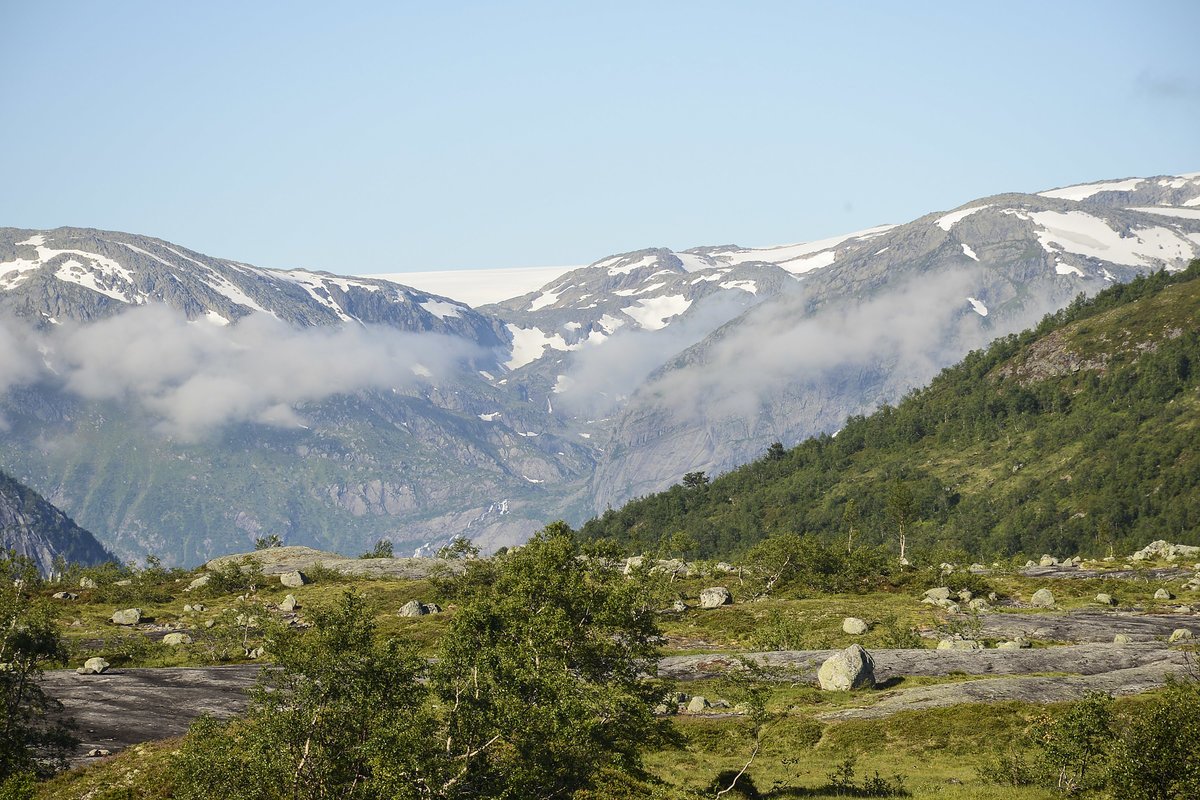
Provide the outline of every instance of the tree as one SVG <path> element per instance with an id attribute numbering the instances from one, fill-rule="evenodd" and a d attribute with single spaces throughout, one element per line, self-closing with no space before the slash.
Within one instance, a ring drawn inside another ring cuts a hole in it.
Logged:
<path id="1" fill-rule="evenodd" d="M 1182 679 L 1171 679 L 1162 694 L 1134 711 L 1114 750 L 1108 776 L 1109 786 L 1115 796 L 1132 800 L 1170 800 L 1200 797 L 1200 682 L 1191 674 Z"/>
<path id="2" fill-rule="evenodd" d="M 560 798 L 588 785 L 604 767 L 636 769 L 643 749 L 666 740 L 668 727 L 651 713 L 664 689 L 640 677 L 655 658 L 658 634 L 653 606 L 639 601 L 646 587 L 597 559 L 582 559 L 573 531 L 560 521 L 537 533 L 528 544 L 501 559 L 472 560 L 456 582 L 456 608 L 433 665 L 396 640 L 379 640 L 372 615 L 358 596 L 347 592 L 338 603 L 313 611 L 310 631 L 281 630 L 267 647 L 276 665 L 264 671 L 245 720 L 224 724 L 206 718 L 192 725 L 175 763 L 175 797 L 186 800 L 237 796 L 249 800 L 323 800 L 327 798 L 430 800 L 488 797 Z"/>
<path id="3" fill-rule="evenodd" d="M 855 498 L 851 498 L 847 501 L 843 516 L 843 522 L 847 531 L 847 552 L 852 552 L 853 539 L 858 527 L 860 523 L 860 516 Z"/>
<path id="4" fill-rule="evenodd" d="M 360 556 L 361 559 L 382 558 L 390 558 L 394 557 L 393 543 L 389 540 L 385 539 L 380 539 L 375 544 L 373 548 Z"/>
<path id="5" fill-rule="evenodd" d="M 917 516 L 917 509 L 911 491 L 906 483 L 897 478 L 891 485 L 887 501 L 887 512 L 889 519 L 897 530 L 900 552 L 900 560 L 902 564 L 907 564 L 906 553 L 906 542 L 909 529 Z"/>
<path id="6" fill-rule="evenodd" d="M 480 554 L 480 548 L 476 545 L 467 537 L 460 535 L 451 540 L 453 541 L 438 550 L 436 556 L 441 559 L 474 559 Z"/>
<path id="7" fill-rule="evenodd" d="M 67 654 L 51 610 L 44 602 L 37 601 L 32 593 L 41 583 L 40 574 L 31 560 L 11 552 L 0 558 L 0 662 L 5 666 L 0 671 L 0 791 L 9 791 L 29 781 L 29 777 L 65 765 L 65 754 L 74 741 L 65 724 L 48 722 L 48 716 L 61 710 L 61 704 L 47 696 L 40 685 L 40 673 L 47 666 L 66 664 Z"/>
<path id="8" fill-rule="evenodd" d="M 786 456 L 786 451 L 781 442 L 776 441 L 769 445 L 766 452 L 766 459 L 773 462 L 782 461 Z"/>
<path id="9" fill-rule="evenodd" d="M 686 488 L 696 489 L 704 486 L 709 483 L 709 479 L 703 471 L 685 473 L 682 480 L 683 484 Z"/>
<path id="10" fill-rule="evenodd" d="M 271 534 L 264 537 L 256 537 L 254 541 L 256 551 L 261 550 L 280 547 L 284 546 L 280 537 L 276 534 Z"/>

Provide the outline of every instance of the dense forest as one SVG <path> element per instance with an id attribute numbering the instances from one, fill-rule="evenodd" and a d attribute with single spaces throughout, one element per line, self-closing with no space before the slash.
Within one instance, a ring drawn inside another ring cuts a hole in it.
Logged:
<path id="1" fill-rule="evenodd" d="M 812 534 L 828 543 L 896 546 L 903 530 L 909 553 L 954 549 L 980 559 L 1046 553 L 1095 556 L 1132 551 L 1155 539 L 1200 545 L 1200 323 L 1200 262 L 1179 273 L 1158 272 L 1075 301 L 1030 330 L 1003 338 L 942 372 L 927 388 L 911 392 L 899 404 L 849 419 L 838 433 L 809 439 L 789 450 L 775 442 L 762 458 L 715 479 L 693 472 L 667 491 L 631 502 L 584 524 L 583 539 L 611 539 L 630 549 L 693 557 L 735 558 L 772 533 Z"/>

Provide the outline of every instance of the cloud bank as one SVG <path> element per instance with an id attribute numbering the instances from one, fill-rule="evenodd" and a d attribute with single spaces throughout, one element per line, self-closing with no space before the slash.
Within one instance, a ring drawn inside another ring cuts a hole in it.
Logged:
<path id="1" fill-rule="evenodd" d="M 295 329 L 267 315 L 255 314 L 227 327 L 189 320 L 163 304 L 140 307 L 92 324 L 60 327 L 37 335 L 0 323 L 0 391 L 37 380 L 57 381 L 64 390 L 86 399 L 127 401 L 142 407 L 163 434 L 191 441 L 231 422 L 255 422 L 286 427 L 303 424 L 294 406 L 364 389 L 405 388 L 446 375 L 478 352 L 473 344 L 454 337 L 404 332 L 381 326 Z"/>

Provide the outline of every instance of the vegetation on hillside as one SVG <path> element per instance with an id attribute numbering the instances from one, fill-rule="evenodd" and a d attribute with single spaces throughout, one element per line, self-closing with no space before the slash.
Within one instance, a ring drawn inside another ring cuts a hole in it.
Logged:
<path id="1" fill-rule="evenodd" d="M 739 557 L 774 533 L 812 534 L 829 543 L 900 546 L 900 531 L 914 552 L 950 547 L 983 558 L 1047 552 L 1103 555 L 1114 549 L 1127 552 L 1154 539 L 1200 544 L 1200 460 L 1195 449 L 1200 396 L 1200 260 L 1179 274 L 1160 272 L 1111 287 L 1090 300 L 1080 298 L 1033 329 L 998 340 L 941 373 L 928 388 L 910 393 L 897 406 L 849 419 L 839 433 L 812 438 L 789 450 L 773 443 L 763 458 L 710 481 L 693 479 L 590 520 L 581 531 L 585 540 L 609 539 L 635 551 L 668 551 L 676 536 L 695 544 L 689 555 L 722 558 Z"/>

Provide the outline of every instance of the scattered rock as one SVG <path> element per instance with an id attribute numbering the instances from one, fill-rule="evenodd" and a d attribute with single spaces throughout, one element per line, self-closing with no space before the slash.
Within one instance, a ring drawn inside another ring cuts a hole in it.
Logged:
<path id="1" fill-rule="evenodd" d="M 303 586 L 310 582 L 306 575 L 300 569 L 280 574 L 280 581 L 282 585 L 291 588 L 295 588 Z"/>
<path id="2" fill-rule="evenodd" d="M 83 577 L 80 581 L 80 589 L 94 589 L 98 588 L 97 582 L 93 579 L 89 577 Z"/>
<path id="3" fill-rule="evenodd" d="M 973 594 L 969 589 L 964 589 L 958 592 L 957 596 L 960 601 L 969 603 L 973 598 Z"/>
<path id="4" fill-rule="evenodd" d="M 258 659 L 265 655 L 265 649 L 262 647 L 257 647 L 255 648 L 250 648 L 243 650 L 247 658 L 254 659 Z"/>
<path id="5" fill-rule="evenodd" d="M 699 713 L 710 707 L 710 703 L 705 697 L 697 695 L 691 699 L 687 706 L 687 710 L 692 713 Z"/>
<path id="6" fill-rule="evenodd" d="M 439 614 L 443 612 L 443 610 L 437 603 L 430 603 L 426 604 L 426 609 L 429 614 Z"/>
<path id="7" fill-rule="evenodd" d="M 425 604 L 418 600 L 414 599 L 403 605 L 397 614 L 401 617 L 417 617 L 426 615 L 430 613 L 429 609 Z"/>
<path id="8" fill-rule="evenodd" d="M 133 581 L 130 579 L 124 579 L 115 582 L 114 585 L 121 586 L 127 586 L 132 585 Z"/>
<path id="9" fill-rule="evenodd" d="M 686 611 L 689 607 L 683 599 L 677 599 L 672 606 L 672 611 L 677 612 L 682 612 Z"/>
<path id="10" fill-rule="evenodd" d="M 1117 603 L 1112 596 L 1106 593 L 1098 593 L 1095 598 L 1095 602 L 1105 605 L 1114 605 Z"/>
<path id="11" fill-rule="evenodd" d="M 128 608 L 130 609 L 119 610 L 113 613 L 111 620 L 113 623 L 121 625 L 135 625 L 140 622 L 142 615 L 142 610 L 139 608 Z"/>
<path id="12" fill-rule="evenodd" d="M 1174 597 L 1169 590 L 1160 587 L 1154 594 L 1154 599 L 1162 601 L 1174 599 Z"/>
<path id="13" fill-rule="evenodd" d="M 1128 644 L 1133 642 L 1133 639 L 1130 635 L 1122 633 L 1114 635 L 1113 642 L 1117 644 Z"/>
<path id="14" fill-rule="evenodd" d="M 1034 593 L 1031 599 L 1031 605 L 1038 607 L 1050 607 L 1054 605 L 1055 601 L 1054 596 L 1050 590 L 1046 588 L 1041 588 Z"/>
<path id="15" fill-rule="evenodd" d="M 709 609 L 732 603 L 732 596 L 729 590 L 725 587 L 710 587 L 703 590 L 700 594 L 700 604 L 702 608 Z"/>
<path id="16" fill-rule="evenodd" d="M 93 674 L 102 674 L 109 668 L 110 664 L 105 659 L 98 657 L 94 657 L 85 661 L 84 665 L 76 670 L 77 673 L 82 675 Z"/>
<path id="17" fill-rule="evenodd" d="M 63 591 L 55 593 L 51 596 L 56 599 L 69 600 L 74 600 L 78 599 L 78 595 L 74 593 Z"/>
<path id="18" fill-rule="evenodd" d="M 192 644 L 194 640 L 191 636 L 185 633 L 177 632 L 173 632 L 165 635 L 162 641 L 164 645 L 173 646 Z"/>
<path id="19" fill-rule="evenodd" d="M 1043 567 L 1059 565 L 1059 560 L 1053 556 L 1045 554 L 1040 557 L 1039 566 Z"/>
<path id="20" fill-rule="evenodd" d="M 294 595 L 288 594 L 282 602 L 281 602 L 279 607 L 281 611 L 289 612 L 293 611 L 298 607 L 298 603 Z"/>
<path id="21" fill-rule="evenodd" d="M 99 748 L 93 748 L 87 752 L 88 757 L 105 757 L 111 755 L 111 751 L 107 749 Z"/>
<path id="22" fill-rule="evenodd" d="M 1157 540 L 1130 556 L 1135 561 L 1151 560 L 1156 558 L 1170 561 L 1174 561 L 1181 557 L 1191 558 L 1200 555 L 1200 547 L 1192 546 L 1171 544 L 1163 540 Z"/>
<path id="23" fill-rule="evenodd" d="M 988 601 L 982 598 L 972 598 L 968 604 L 968 608 L 973 611 L 982 612 L 988 612 L 992 610 L 992 607 Z"/>
<path id="24" fill-rule="evenodd" d="M 937 650 L 978 650 L 983 649 L 983 645 L 979 642 L 975 640 L 963 639 L 942 639 L 937 646 Z"/>
<path id="25" fill-rule="evenodd" d="M 818 681 L 822 690 L 843 691 L 858 688 L 874 686 L 874 659 L 861 645 L 855 644 L 829 657 L 818 670 Z"/>
<path id="26" fill-rule="evenodd" d="M 1014 641 L 1004 641 L 996 644 L 996 649 L 1006 650 L 1015 649 L 1020 649 L 1020 645 Z"/>
<path id="27" fill-rule="evenodd" d="M 849 635 L 861 635 L 867 632 L 868 628 L 868 624 L 862 619 L 852 617 L 848 617 L 843 620 L 842 630 Z"/>
<path id="28" fill-rule="evenodd" d="M 1170 636 L 1168 641 L 1172 643 L 1185 640 L 1190 640 L 1194 638 L 1192 631 L 1188 629 L 1179 628 L 1174 630 Z"/>
<path id="29" fill-rule="evenodd" d="M 944 600 L 948 600 L 951 594 L 951 590 L 947 587 L 937 587 L 924 591 L 924 597 L 932 601 Z"/>

